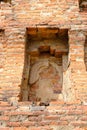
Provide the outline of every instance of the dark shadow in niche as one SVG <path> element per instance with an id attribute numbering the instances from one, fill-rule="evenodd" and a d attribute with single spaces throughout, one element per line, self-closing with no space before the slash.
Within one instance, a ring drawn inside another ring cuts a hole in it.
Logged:
<path id="1" fill-rule="evenodd" d="M 0 0 L 0 2 L 3 2 L 8 3 L 6 2 L 11 3 L 11 0 Z"/>
<path id="2" fill-rule="evenodd" d="M 63 60 L 67 58 L 69 50 L 68 43 L 68 31 L 67 29 L 49 28 L 44 27 L 42 28 L 27 28 L 26 31 L 26 37 L 25 52 L 24 67 L 21 86 L 20 100 L 23 101 L 27 101 L 36 102 L 40 101 L 40 106 L 48 106 L 49 104 L 49 98 L 47 101 L 46 99 L 50 96 L 50 100 L 53 96 L 55 97 L 51 100 L 56 100 L 57 95 L 61 93 L 63 78 L 63 72 L 61 71 L 67 67 L 63 68 L 63 67 L 65 63 L 62 64 Z M 50 94 L 44 93 L 45 89 L 46 90 L 50 92 Z M 41 92 L 44 96 L 45 97 L 46 95 L 47 98 L 42 98 Z M 45 87 L 48 86 L 49 88 Z M 40 87 L 41 85 L 41 89 Z M 47 96 L 48 94 L 49 96 Z"/>
<path id="3" fill-rule="evenodd" d="M 86 68 L 86 72 L 87 70 L 87 35 L 86 38 L 84 48 L 84 60 Z"/>
<path id="4" fill-rule="evenodd" d="M 0 29 L 0 36 L 1 36 L 5 34 L 5 30 L 4 29 Z"/>
<path id="5" fill-rule="evenodd" d="M 81 12 L 84 12 L 82 11 L 86 12 L 87 10 L 87 0 L 79 0 L 79 7 Z"/>
<path id="6" fill-rule="evenodd" d="M 22 79 L 20 87 L 21 87 L 21 91 L 19 97 L 19 101 L 28 101 L 28 86 L 27 83 L 28 85 L 29 71 L 29 66 L 30 62 L 28 61 L 29 59 L 27 54 L 28 42 L 29 39 L 27 38 L 29 37 L 27 33 L 27 29 L 26 28 L 25 39 L 25 46 L 24 59 L 24 65 L 23 70 Z"/>

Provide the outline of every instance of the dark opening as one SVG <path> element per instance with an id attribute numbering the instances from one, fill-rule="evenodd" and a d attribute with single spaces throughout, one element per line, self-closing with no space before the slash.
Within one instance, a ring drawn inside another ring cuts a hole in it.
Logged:
<path id="1" fill-rule="evenodd" d="M 87 11 L 87 0 L 79 0 L 79 3 L 80 11 Z"/>
<path id="2" fill-rule="evenodd" d="M 0 29 L 0 36 L 3 36 L 5 34 L 5 30 L 4 29 Z"/>
<path id="3" fill-rule="evenodd" d="M 84 48 L 84 58 L 86 69 L 87 72 L 87 35 L 86 38 Z"/>
<path id="4" fill-rule="evenodd" d="M 0 2 L 6 2 L 7 4 L 7 2 L 11 3 L 11 0 L 0 0 Z"/>

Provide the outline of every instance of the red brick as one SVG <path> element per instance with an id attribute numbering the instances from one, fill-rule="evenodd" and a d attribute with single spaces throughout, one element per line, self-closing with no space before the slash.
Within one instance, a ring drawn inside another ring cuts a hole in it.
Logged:
<path id="1" fill-rule="evenodd" d="M 82 127 L 87 126 L 87 122 L 85 121 L 73 121 L 71 124 L 76 127 L 77 126 Z"/>
<path id="2" fill-rule="evenodd" d="M 13 116 L 20 115 L 31 115 L 29 116 L 33 115 L 33 112 L 29 112 L 19 111 L 15 111 L 11 112 L 4 112 L 4 115 L 9 115 Z"/>
<path id="3" fill-rule="evenodd" d="M 13 130 L 28 130 L 28 128 L 24 127 L 14 127 Z"/>
<path id="4" fill-rule="evenodd" d="M 9 117 L 7 116 L 0 116 L 0 120 L 7 121 L 9 120 Z"/>
<path id="5" fill-rule="evenodd" d="M 66 121 L 53 121 L 49 123 L 51 124 L 49 125 L 58 125 L 56 126 L 61 125 L 68 125 L 68 122 Z"/>
<path id="6" fill-rule="evenodd" d="M 71 110 L 67 111 L 67 114 L 70 115 L 79 115 L 83 114 L 83 111 L 81 110 Z"/>
<path id="7" fill-rule="evenodd" d="M 57 111 L 62 109 L 62 106 L 49 106 L 48 105 L 47 110 L 51 111 L 55 111 L 53 110 Z"/>
<path id="8" fill-rule="evenodd" d="M 76 106 L 74 105 L 64 105 L 62 108 L 62 110 L 67 110 L 65 111 L 70 110 L 75 110 Z"/>
<path id="9" fill-rule="evenodd" d="M 71 121 L 75 120 L 75 116 L 64 116 L 59 118 L 61 119 L 59 120 L 64 121 Z"/>
<path id="10" fill-rule="evenodd" d="M 48 120 L 58 120 L 59 118 L 59 116 L 55 115 L 50 116 L 52 115 L 48 116 L 47 116 L 43 119 Z"/>
<path id="11" fill-rule="evenodd" d="M 48 120 L 39 122 L 39 125 L 42 126 L 50 125 L 51 121 L 46 121 Z"/>
<path id="12" fill-rule="evenodd" d="M 0 130 L 10 130 L 10 128 L 8 127 L 4 127 L 0 128 Z"/>
<path id="13" fill-rule="evenodd" d="M 10 110 L 14 110 L 18 107 L 0 107 L 0 111 L 5 111 Z"/>
<path id="14" fill-rule="evenodd" d="M 34 127 L 33 128 L 29 128 L 29 130 L 42 130 L 42 128 Z"/>
<path id="15" fill-rule="evenodd" d="M 73 130 L 84 130 L 84 128 L 81 128 L 77 127 Z"/>
<path id="16" fill-rule="evenodd" d="M 64 103 L 64 101 L 60 100 L 58 101 L 56 101 L 50 102 L 50 106 L 52 106 L 63 105 Z"/>
<path id="17" fill-rule="evenodd" d="M 17 127 L 21 126 L 21 122 L 9 122 L 6 124 L 10 127 Z"/>
<path id="18" fill-rule="evenodd" d="M 40 126 L 38 127 L 30 127 L 29 130 L 54 130 L 48 126 Z"/>
<path id="19" fill-rule="evenodd" d="M 28 121 L 24 122 L 23 121 L 22 126 L 26 127 L 33 126 L 37 125 L 36 124 L 36 122 Z"/>
<path id="20" fill-rule="evenodd" d="M 43 115 L 48 115 L 49 113 L 49 112 L 45 110 L 46 111 L 37 111 L 32 113 L 32 115 L 36 116 Z"/>
<path id="21" fill-rule="evenodd" d="M 87 127 L 83 127 L 83 130 L 87 130 Z"/>
<path id="22" fill-rule="evenodd" d="M 42 120 L 42 117 L 38 116 L 37 117 L 33 116 L 31 116 L 27 119 L 30 121 L 37 121 L 37 122 Z"/>
<path id="23" fill-rule="evenodd" d="M 81 121 L 87 121 L 87 116 L 85 115 L 79 119 L 83 120 Z"/>
<path id="24" fill-rule="evenodd" d="M 86 113 L 87 115 L 87 105 L 83 106 L 82 105 L 82 109 L 83 113 Z"/>
<path id="25" fill-rule="evenodd" d="M 7 107 L 11 105 L 7 102 L 0 101 L 0 107 Z"/>

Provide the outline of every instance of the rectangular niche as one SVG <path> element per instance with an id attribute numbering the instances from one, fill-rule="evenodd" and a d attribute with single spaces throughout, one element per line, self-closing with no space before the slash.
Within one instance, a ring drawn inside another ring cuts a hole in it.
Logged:
<path id="1" fill-rule="evenodd" d="M 7 2 L 11 3 L 11 0 L 0 0 L 0 2 L 6 2 L 7 4 Z"/>
<path id="2" fill-rule="evenodd" d="M 4 29 L 0 29 L 0 36 L 3 36 L 5 32 L 5 30 Z"/>
<path id="3" fill-rule="evenodd" d="M 87 0 L 79 0 L 79 5 L 80 11 L 87 11 Z"/>
<path id="4" fill-rule="evenodd" d="M 46 102 L 51 101 L 58 100 L 59 95 L 62 93 L 63 83 L 63 70 L 67 69 L 66 64 L 67 60 L 66 62 L 64 59 L 68 59 L 68 54 L 69 50 L 68 43 L 68 31 L 67 29 L 49 28 L 27 28 L 27 34 L 25 52 L 25 61 L 23 77 L 22 84 L 22 102 L 23 100 L 34 101 Z M 65 63 L 65 67 L 64 65 Z"/>
<path id="5" fill-rule="evenodd" d="M 2 53 L 2 49 L 1 49 L 3 47 L 3 43 L 5 39 L 5 30 L 4 29 L 0 29 L 0 50 L 1 48 L 0 53 L 1 51 Z"/>

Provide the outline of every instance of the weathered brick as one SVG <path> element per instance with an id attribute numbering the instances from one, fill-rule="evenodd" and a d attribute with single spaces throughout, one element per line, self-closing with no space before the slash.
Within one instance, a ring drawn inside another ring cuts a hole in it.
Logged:
<path id="1" fill-rule="evenodd" d="M 82 105 L 82 109 L 85 114 L 87 114 L 87 105 L 83 106 Z"/>
<path id="2" fill-rule="evenodd" d="M 37 122 L 42 120 L 42 117 L 40 116 L 34 117 L 36 116 L 32 116 L 31 118 L 30 116 L 28 120 L 31 121 L 37 121 Z"/>
<path id="3" fill-rule="evenodd" d="M 71 124 L 76 127 L 77 126 L 78 126 L 82 127 L 87 126 L 87 122 L 85 121 L 73 121 Z"/>
<path id="4" fill-rule="evenodd" d="M 35 126 L 37 123 L 37 122 L 30 121 L 26 121 L 25 123 L 24 121 L 22 125 L 25 127 Z"/>
<path id="5" fill-rule="evenodd" d="M 0 111 L 2 111 L 13 110 L 17 108 L 15 107 L 0 107 Z"/>
<path id="6" fill-rule="evenodd" d="M 40 126 L 38 127 L 30 127 L 29 130 L 54 130 L 48 126 Z"/>
<path id="7" fill-rule="evenodd" d="M 50 102 L 50 106 L 52 106 L 63 105 L 64 103 L 64 101 L 60 100 L 58 101 L 56 101 Z"/>
<path id="8" fill-rule="evenodd" d="M 24 127 L 14 127 L 13 130 L 28 130 L 28 128 Z"/>
<path id="9" fill-rule="evenodd" d="M 75 115 L 73 116 L 72 115 L 68 116 L 60 117 L 60 120 L 63 121 L 74 121 L 75 119 Z"/>
<path id="10" fill-rule="evenodd" d="M 0 116 L 0 120 L 3 121 L 1 120 L 5 121 L 8 121 L 9 119 L 9 117 L 7 116 Z"/>
<path id="11" fill-rule="evenodd" d="M 40 127 L 41 126 L 45 126 L 50 125 L 50 121 L 45 121 L 47 120 L 39 122 Z"/>
<path id="12" fill-rule="evenodd" d="M 47 110 L 52 111 L 56 110 L 54 111 L 60 111 L 62 107 L 60 106 L 49 106 L 48 105 Z"/>
<path id="13" fill-rule="evenodd" d="M 17 115 L 30 115 L 30 116 L 34 114 L 32 112 L 20 111 L 14 111 L 12 112 L 4 112 L 4 115 L 16 116 Z"/>
<path id="14" fill-rule="evenodd" d="M 83 121 L 87 121 L 87 116 L 85 115 L 81 117 L 82 122 Z"/>
<path id="15" fill-rule="evenodd" d="M 31 127 L 33 128 L 29 128 L 29 130 L 42 130 L 42 128 L 38 127 Z"/>
<path id="16" fill-rule="evenodd" d="M 55 115 L 51 115 L 53 116 L 47 116 L 43 119 L 48 120 L 58 120 L 59 118 L 59 116 Z"/>
<path id="17" fill-rule="evenodd" d="M 0 101 L 0 107 L 7 107 L 11 105 L 7 102 Z"/>
<path id="18" fill-rule="evenodd" d="M 84 130 L 84 128 L 81 128 L 77 127 L 73 130 Z"/>
<path id="19" fill-rule="evenodd" d="M 4 127 L 0 128 L 0 130 L 10 130 L 10 128 L 8 127 Z"/>
<path id="20" fill-rule="evenodd" d="M 9 122 L 6 124 L 10 127 L 17 127 L 21 126 L 21 122 Z"/>
<path id="21" fill-rule="evenodd" d="M 49 125 L 62 125 L 60 126 L 64 125 L 68 125 L 68 122 L 66 121 L 54 121 L 56 122 L 53 121 L 49 123 L 51 124 Z"/>
<path id="22" fill-rule="evenodd" d="M 67 111 L 67 114 L 70 115 L 79 115 L 83 114 L 83 111 L 81 110 L 71 110 Z"/>

